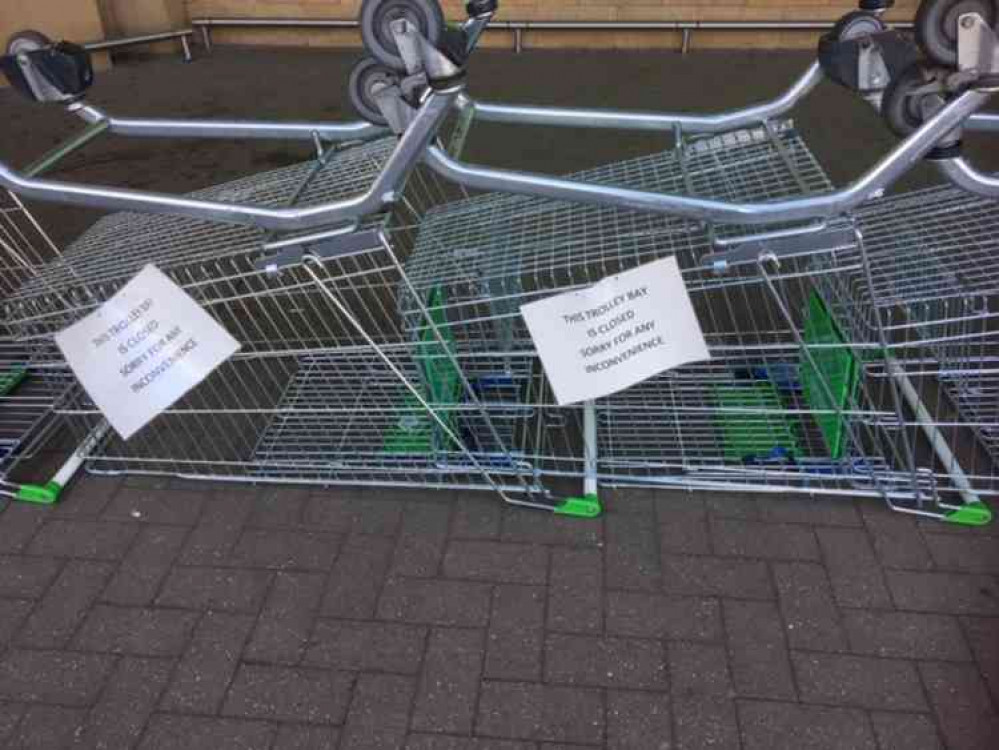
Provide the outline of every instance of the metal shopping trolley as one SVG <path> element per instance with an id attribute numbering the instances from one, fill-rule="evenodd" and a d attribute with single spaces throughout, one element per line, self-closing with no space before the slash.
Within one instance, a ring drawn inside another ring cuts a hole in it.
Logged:
<path id="1" fill-rule="evenodd" d="M 596 480 L 875 494 L 914 511 L 940 515 L 954 511 L 894 437 L 908 418 L 893 379 L 870 385 L 859 376 L 868 351 L 883 352 L 885 341 L 854 341 L 845 335 L 814 280 L 817 274 L 847 274 L 870 265 L 850 215 L 931 153 L 962 188 L 995 197 L 995 180 L 974 170 L 947 140 L 958 126 L 996 129 L 996 119 L 976 114 L 989 97 L 987 73 L 965 71 L 959 89 L 887 86 L 899 79 L 892 45 L 877 16 L 852 14 L 833 40 L 847 51 L 809 72 L 776 102 L 715 116 L 610 113 L 480 104 L 465 96 L 464 66 L 496 3 L 472 3 L 468 23 L 443 37 L 422 1 L 398 19 L 382 2 L 364 7 L 381 41 L 368 44 L 379 73 L 353 77 L 352 84 L 394 135 L 330 152 L 326 144 L 382 135 L 371 125 L 123 120 L 109 117 L 84 102 L 84 83 L 39 95 L 47 57 L 55 55 L 65 69 L 83 65 L 72 47 L 45 47 L 13 57 L 35 98 L 61 102 L 99 131 L 136 136 L 302 138 L 317 143 L 318 161 L 181 197 L 34 179 L 0 166 L 0 183 L 29 196 L 133 212 L 107 218 L 12 302 L 21 334 L 44 339 L 106 300 L 148 261 L 167 271 L 242 342 L 243 351 L 127 444 L 105 433 L 86 454 L 96 469 L 248 480 L 498 489 L 509 502 L 582 515 L 597 513 Z M 517 312 L 522 302 L 596 281 L 606 275 L 672 253 L 680 262 L 715 356 L 708 365 L 680 369 L 621 394 L 628 401 L 557 407 Z M 565 179 L 469 165 L 444 145 L 445 124 L 455 121 L 456 145 L 472 122 L 484 119 L 676 132 L 677 148 L 653 157 Z M 844 55 L 859 71 L 852 82 L 871 101 L 926 98 L 920 125 L 868 174 L 845 189 L 833 190 L 782 116 L 825 75 L 844 79 Z M 652 422 L 663 425 L 655 439 L 667 443 L 651 462 L 627 447 L 624 464 L 614 446 Z M 545 480 L 555 474 L 586 478 L 584 498 L 553 498 Z M 101 416 L 81 391 L 65 415 L 100 434 Z M 756 438 L 764 422 L 775 437 L 764 449 Z M 467 190 L 501 193 L 465 198 Z"/>
<path id="2" fill-rule="evenodd" d="M 71 476 L 73 469 L 64 467 L 51 482 L 41 486 L 15 481 L 12 474 L 17 465 L 31 459 L 59 432 L 60 420 L 55 412 L 57 404 L 72 382 L 71 374 L 58 360 L 51 342 L 25 340 L 16 335 L 16 329 L 4 315 L 0 315 L 0 496 L 39 502 L 52 501 L 54 484 Z M 58 256 L 58 247 L 16 195 L 0 190 L 0 292 L 5 300 L 17 294 L 20 288 L 37 274 L 45 263 Z"/>

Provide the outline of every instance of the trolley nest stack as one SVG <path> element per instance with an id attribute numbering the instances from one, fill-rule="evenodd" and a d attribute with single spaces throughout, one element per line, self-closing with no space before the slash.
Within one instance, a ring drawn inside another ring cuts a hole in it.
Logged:
<path id="1" fill-rule="evenodd" d="M 999 183 L 961 158 L 961 130 L 999 131 L 999 117 L 978 113 L 998 81 L 994 3 L 986 0 L 941 17 L 930 0 L 921 9 L 920 49 L 885 26 L 879 15 L 890 3 L 847 15 L 820 46 L 820 59 L 779 99 L 740 110 L 704 116 L 527 107 L 478 102 L 465 93 L 465 64 L 496 9 L 495 2 L 473 2 L 461 28 L 446 27 L 435 0 L 365 0 L 361 24 L 368 54 L 350 77 L 350 96 L 367 123 L 338 124 L 120 120 L 85 103 L 86 75 L 53 77 L 44 57 L 58 57 L 61 71 L 78 69 L 74 49 L 42 44 L 9 57 L 31 98 L 60 103 L 88 123 L 88 129 L 50 162 L 104 132 L 129 136 L 281 138 L 315 142 L 317 159 L 179 197 L 36 180 L 0 166 L 0 183 L 31 197 L 116 209 L 5 301 L 4 313 L 17 340 L 42 342 L 104 303 L 148 263 L 167 273 L 243 344 L 240 353 L 128 442 L 113 435 L 83 389 L 77 386 L 59 406 L 85 444 L 83 456 L 95 472 L 166 474 L 238 481 L 492 489 L 509 502 L 579 516 L 599 513 L 599 484 L 880 497 L 897 509 L 967 523 L 988 521 L 984 497 L 997 492 L 999 329 L 995 319 Z M 711 360 L 673 370 L 598 401 L 559 406 L 520 313 L 520 306 L 667 257 L 676 257 L 710 349 Z M 462 161 L 462 140 L 481 121 L 664 132 L 674 137 L 672 149 L 560 178 L 475 166 Z M 870 172 L 846 188 L 835 189 L 787 115 L 824 77 L 846 86 L 880 109 L 901 143 Z M 954 187 L 886 199 L 885 190 L 922 158 L 933 158 Z M 580 497 L 556 497 L 550 488 L 559 477 L 584 481 Z"/>
<path id="2" fill-rule="evenodd" d="M 72 382 L 71 375 L 60 362 L 50 341 L 24 339 L 17 334 L 17 328 L 5 314 L 0 314 L 0 497 L 25 498 L 33 495 L 34 488 L 16 481 L 12 475 L 17 465 L 32 458 L 58 432 L 59 422 L 54 408 Z M 18 294 L 21 286 L 34 278 L 44 264 L 58 255 L 58 249 L 24 204 L 13 194 L 0 189 L 0 294 L 6 300 Z"/>

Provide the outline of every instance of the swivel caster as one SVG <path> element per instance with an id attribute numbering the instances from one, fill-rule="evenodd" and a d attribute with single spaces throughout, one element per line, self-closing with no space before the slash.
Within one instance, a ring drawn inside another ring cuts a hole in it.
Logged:
<path id="1" fill-rule="evenodd" d="M 81 97 L 93 83 L 93 71 L 89 55 L 85 49 L 67 42 L 54 43 L 41 32 L 26 30 L 14 34 L 7 43 L 6 54 L 0 56 L 0 70 L 19 93 L 32 101 L 64 104 Z"/>
<path id="2" fill-rule="evenodd" d="M 882 13 L 892 8 L 895 4 L 895 0 L 860 0 L 859 7 L 863 11 Z"/>
<path id="3" fill-rule="evenodd" d="M 887 27 L 880 17 L 871 12 L 862 10 L 849 13 L 842 17 L 832 29 L 830 36 L 839 41 L 855 40 L 867 36 L 872 36 L 886 31 Z"/>
<path id="4" fill-rule="evenodd" d="M 393 69 L 374 58 L 366 57 L 357 62 L 350 73 L 348 88 L 348 93 L 351 104 L 359 116 L 375 125 L 383 126 L 387 125 L 387 121 L 377 103 L 376 94 L 382 87 L 398 85 L 400 81 L 399 74 Z"/>
<path id="5" fill-rule="evenodd" d="M 6 48 L 6 54 L 14 55 L 31 52 L 52 46 L 52 41 L 45 35 L 40 32 L 32 30 L 23 30 L 12 35 L 9 39 Z"/>
<path id="6" fill-rule="evenodd" d="M 958 63 L 958 23 L 961 16 L 968 13 L 978 13 L 988 26 L 995 27 L 999 19 L 999 0 L 922 0 L 916 18 L 916 38 L 922 50 L 936 64 L 952 67 L 956 67 Z"/>
<path id="7" fill-rule="evenodd" d="M 946 90 L 946 80 L 951 73 L 950 69 L 932 66 L 922 60 L 911 65 L 893 79 L 885 92 L 882 100 L 881 113 L 891 131 L 901 138 L 905 138 L 917 130 L 946 104 L 950 97 Z"/>
<path id="8" fill-rule="evenodd" d="M 364 0 L 361 7 L 360 24 L 363 43 L 366 50 L 373 58 L 390 69 L 405 73 L 406 67 L 391 30 L 391 23 L 402 18 L 414 25 L 421 35 L 436 47 L 444 34 L 446 26 L 443 13 L 437 0 Z"/>

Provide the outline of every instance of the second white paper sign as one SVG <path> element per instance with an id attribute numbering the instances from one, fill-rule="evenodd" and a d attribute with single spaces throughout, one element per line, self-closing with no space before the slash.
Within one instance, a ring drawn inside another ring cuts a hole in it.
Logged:
<path id="1" fill-rule="evenodd" d="M 559 404 L 564 405 L 607 396 L 681 365 L 711 358 L 704 337 L 675 259 L 669 257 L 605 279 L 586 289 L 565 293 L 522 306 L 521 310 Z"/>

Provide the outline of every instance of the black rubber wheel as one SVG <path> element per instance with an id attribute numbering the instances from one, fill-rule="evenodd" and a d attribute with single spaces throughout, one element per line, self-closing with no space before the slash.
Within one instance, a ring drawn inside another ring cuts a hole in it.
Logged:
<path id="1" fill-rule="evenodd" d="M 45 35 L 40 32 L 32 30 L 23 30 L 12 35 L 8 40 L 6 48 L 6 53 L 15 55 L 19 53 L 33 51 L 47 47 L 52 45 L 52 41 Z"/>
<path id="2" fill-rule="evenodd" d="M 988 25 L 994 27 L 999 19 L 999 0 L 923 0 L 919 7 L 915 21 L 917 42 L 926 55 L 935 63 L 955 68 L 958 61 L 958 22 L 961 15 L 974 12 L 980 14 Z"/>
<path id="3" fill-rule="evenodd" d="M 390 27 L 394 20 L 405 19 L 416 26 L 420 32 L 432 45 L 437 46 L 445 28 L 445 18 L 437 0 L 364 0 L 361 7 L 360 22 L 362 38 L 366 51 L 373 57 L 384 65 L 401 72 L 405 72 L 405 64 L 400 54 Z"/>
<path id="4" fill-rule="evenodd" d="M 375 88 L 380 85 L 396 85 L 399 81 L 398 72 L 371 57 L 365 57 L 358 61 L 351 70 L 348 86 L 348 93 L 351 104 L 359 116 L 367 121 L 380 126 L 387 126 L 387 121 L 382 114 L 374 95 Z"/>
<path id="5" fill-rule="evenodd" d="M 880 17 L 872 13 L 863 11 L 854 11 L 842 17 L 833 28 L 830 36 L 839 41 L 846 41 L 876 34 L 886 31 L 887 27 Z"/>
<path id="6" fill-rule="evenodd" d="M 881 113 L 890 130 L 901 138 L 905 138 L 922 126 L 925 121 L 923 106 L 926 97 L 937 97 L 942 100 L 944 95 L 939 93 L 915 94 L 917 90 L 938 79 L 940 71 L 921 60 L 908 67 L 892 80 L 883 95 Z"/>

